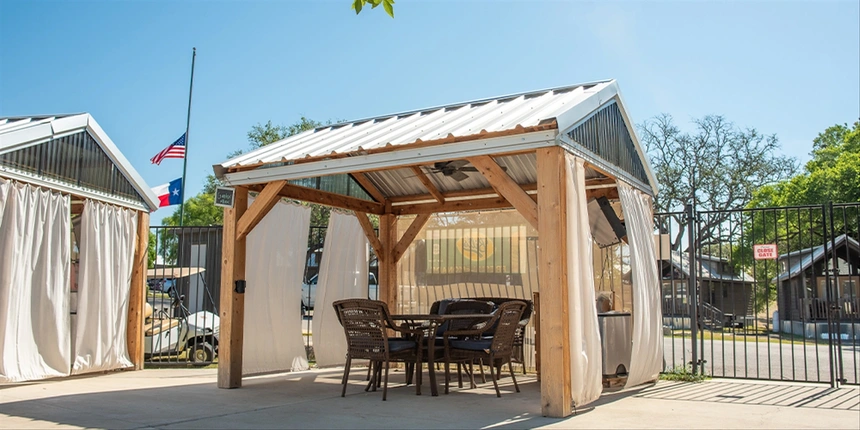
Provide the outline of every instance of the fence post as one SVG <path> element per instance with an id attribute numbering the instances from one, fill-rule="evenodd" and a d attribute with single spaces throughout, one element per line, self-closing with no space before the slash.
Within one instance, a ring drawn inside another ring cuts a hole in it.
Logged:
<path id="1" fill-rule="evenodd" d="M 690 308 L 691 328 L 691 349 L 692 373 L 697 375 L 698 371 L 698 304 L 696 250 L 695 211 L 692 204 L 687 204 L 685 208 L 685 215 L 688 231 L 688 257 L 689 265 L 688 288 L 691 304 Z"/>
<path id="2" fill-rule="evenodd" d="M 844 371 L 844 365 L 842 357 L 842 346 L 841 329 L 839 313 L 839 259 L 837 258 L 836 243 L 837 234 L 834 219 L 834 206 L 832 201 L 828 201 L 828 208 L 830 222 L 829 239 L 831 242 L 831 258 L 832 264 L 830 280 L 830 286 L 828 289 L 828 294 L 830 298 L 828 305 L 828 310 L 836 335 L 835 344 L 831 330 L 830 341 L 834 344 L 833 349 L 835 353 L 834 360 L 834 375 L 833 379 L 837 387 L 841 384 L 845 384 Z M 848 243 L 846 239 L 846 247 L 848 247 Z"/>

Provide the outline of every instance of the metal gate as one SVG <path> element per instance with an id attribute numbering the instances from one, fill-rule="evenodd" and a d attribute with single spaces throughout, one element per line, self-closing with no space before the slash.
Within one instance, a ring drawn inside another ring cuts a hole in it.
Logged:
<path id="1" fill-rule="evenodd" d="M 831 204 L 826 205 L 697 212 L 689 205 L 684 212 L 655 214 L 655 225 L 660 231 L 657 249 L 661 276 L 665 370 L 684 366 L 695 372 L 717 377 L 764 379 L 828 383 L 833 387 L 843 384 L 857 384 L 860 371 L 860 318 L 858 312 L 860 285 L 860 204 Z"/>
<path id="2" fill-rule="evenodd" d="M 151 227 L 148 251 L 148 263 L 144 320 L 144 362 L 146 366 L 161 365 L 207 365 L 217 361 L 218 342 L 220 335 L 218 312 L 220 293 L 222 226 L 198 227 L 185 227 Z"/>

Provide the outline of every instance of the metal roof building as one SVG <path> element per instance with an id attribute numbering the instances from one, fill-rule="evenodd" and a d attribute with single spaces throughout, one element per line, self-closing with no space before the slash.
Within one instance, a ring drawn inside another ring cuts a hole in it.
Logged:
<path id="1" fill-rule="evenodd" d="M 604 203 L 603 216 L 619 239 L 628 235 L 616 220 L 623 218 L 639 251 L 631 260 L 641 264 L 633 294 L 642 294 L 639 309 L 655 309 L 634 314 L 643 329 L 632 344 L 649 345 L 638 349 L 641 380 L 658 373 L 661 344 L 651 334 L 659 333 L 659 277 L 656 271 L 651 228 L 651 200 L 659 188 L 614 79 L 482 99 L 350 121 L 306 131 L 213 166 L 216 176 L 234 188 L 235 201 L 225 209 L 221 288 L 221 331 L 218 387 L 236 388 L 242 385 L 242 353 L 245 304 L 242 294 L 246 271 L 246 238 L 282 197 L 353 211 L 379 261 L 379 296 L 392 310 L 400 306 L 398 263 L 435 213 L 513 209 L 537 232 L 539 247 L 537 262 L 541 288 L 539 302 L 543 415 L 558 417 L 570 415 L 574 401 L 591 396 L 600 376 L 585 369 L 600 360 L 586 360 L 580 346 L 598 351 L 597 318 L 592 279 L 585 280 L 583 267 L 591 268 L 589 218 L 586 202 L 595 199 L 626 202 L 633 209 L 626 217 Z M 378 235 L 367 216 L 379 215 Z M 398 228 L 398 219 L 408 220 L 408 227 Z M 259 193 L 249 206 L 249 193 Z"/>
<path id="2" fill-rule="evenodd" d="M 158 208 L 158 200 L 147 184 L 89 113 L 0 118 L 0 186 L 17 191 L 0 193 L 0 239 L 5 240 L 2 250 L 12 255 L 3 255 L 4 262 L 17 261 L 14 276 L 1 277 L 0 302 L 13 303 L 16 311 L 45 310 L 35 339 L 66 347 L 74 343 L 62 329 L 77 327 L 77 333 L 95 333 L 90 340 L 102 334 L 99 324 L 111 327 L 120 327 L 116 320 L 127 320 L 124 336 L 105 337 L 103 351 L 128 350 L 131 362 L 138 369 L 142 369 L 144 332 L 142 313 L 150 212 Z M 14 325 L 14 331 L 23 333 L 32 328 L 30 318 L 16 318 L 7 307 L 0 314 L 0 324 Z M 26 243 L 46 254 L 67 257 L 43 261 L 8 245 Z M 44 361 L 40 352 L 16 361 L 9 368 L 33 368 L 33 363 Z M 58 307 L 54 308 L 34 299 L 29 303 L 8 301 L 8 297 L 51 297 Z M 8 378 L 38 378 L 70 374 L 68 368 L 60 375 L 29 371 Z M 28 347 L 11 338 L 2 338 L 0 348 L 15 343 L 14 349 L 24 351 Z M 45 331 L 44 326 L 62 327 L 55 343 Z M 100 303 L 128 311 L 111 313 L 98 308 Z M 121 280 L 111 279 L 105 272 L 112 271 Z M 83 372 L 91 368 L 82 365 L 74 370 Z M 77 313 L 77 307 L 96 311 Z M 0 363 L 0 381 L 3 377 L 4 363 Z M 35 217 L 43 217 L 36 223 L 28 223 Z M 115 247 L 107 252 L 105 243 Z"/>
<path id="3" fill-rule="evenodd" d="M 0 175 L 78 196 L 98 200 L 133 209 L 151 211 L 158 208 L 158 200 L 149 187 L 89 113 L 0 118 Z"/>

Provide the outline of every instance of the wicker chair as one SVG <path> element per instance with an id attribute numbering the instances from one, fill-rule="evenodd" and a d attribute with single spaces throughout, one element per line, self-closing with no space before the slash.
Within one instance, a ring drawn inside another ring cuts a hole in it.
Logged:
<path id="1" fill-rule="evenodd" d="M 525 357 L 525 341 L 526 327 L 529 322 L 533 312 L 533 302 L 529 300 L 510 298 L 493 298 L 487 297 L 485 298 L 475 298 L 475 300 L 487 301 L 491 301 L 498 305 L 510 301 L 519 300 L 525 302 L 527 306 L 523 313 L 519 322 L 517 331 L 514 338 L 514 346 L 513 350 L 512 361 L 522 365 L 523 374 L 526 374 Z"/>
<path id="2" fill-rule="evenodd" d="M 368 359 L 375 370 L 373 377 L 365 391 L 371 388 L 375 391 L 379 384 L 380 371 L 384 368 L 384 376 L 382 376 L 383 400 L 387 399 L 387 385 L 390 362 L 404 362 L 410 364 L 418 364 L 422 355 L 422 330 L 413 330 L 399 326 L 392 321 L 386 304 L 382 301 L 355 298 L 335 301 L 333 306 L 344 329 L 347 342 L 346 362 L 343 377 L 342 398 L 345 394 L 352 359 Z M 406 336 L 399 338 L 388 338 L 389 329 Z M 420 393 L 420 373 L 417 384 L 418 395 Z"/>
<path id="3" fill-rule="evenodd" d="M 519 322 L 527 304 L 521 301 L 509 301 L 500 305 L 491 320 L 475 328 L 463 330 L 449 330 L 444 333 L 443 338 L 445 357 L 445 364 L 446 380 L 445 393 L 449 393 L 449 371 L 451 362 L 470 363 L 481 360 L 489 365 L 492 373 L 491 377 L 498 397 L 501 397 L 497 381 L 500 375 L 501 366 L 507 362 L 516 392 L 520 391 L 516 381 L 511 363 L 514 339 Z M 484 337 L 491 329 L 495 329 L 491 339 Z M 474 387 L 474 374 L 471 373 L 472 383 Z"/>

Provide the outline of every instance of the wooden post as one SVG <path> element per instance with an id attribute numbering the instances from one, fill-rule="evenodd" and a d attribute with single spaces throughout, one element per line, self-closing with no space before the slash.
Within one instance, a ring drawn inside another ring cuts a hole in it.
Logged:
<path id="1" fill-rule="evenodd" d="M 146 275 L 148 259 L 149 229 L 149 213 L 139 210 L 137 220 L 136 243 L 133 259 L 127 319 L 127 348 L 130 359 L 133 365 L 133 370 L 142 370 L 144 366 L 144 349 L 143 310 L 145 305 Z"/>
<path id="2" fill-rule="evenodd" d="M 541 381 L 540 364 L 541 366 L 540 349 L 540 338 L 541 334 L 540 327 L 540 292 L 533 292 L 533 303 L 534 309 L 533 313 L 535 336 L 535 368 L 537 381 Z"/>
<path id="3" fill-rule="evenodd" d="M 384 256 L 378 256 L 379 260 L 379 269 L 380 295 L 379 299 L 387 303 L 391 311 L 396 313 L 397 293 L 397 262 L 394 256 L 394 250 L 397 244 L 397 217 L 392 214 L 379 216 L 380 225 L 379 232 L 379 238 L 382 243 L 382 247 L 384 250 Z"/>
<path id="4" fill-rule="evenodd" d="M 244 311 L 244 294 L 236 293 L 234 289 L 235 280 L 245 280 L 246 238 L 236 239 L 238 221 L 246 211 L 248 199 L 248 189 L 243 187 L 236 187 L 234 207 L 224 209 L 221 287 L 219 356 L 217 384 L 219 388 L 240 388 L 242 381 L 242 366 Z"/>
<path id="5" fill-rule="evenodd" d="M 542 412 L 544 416 L 559 418 L 569 416 L 572 411 L 570 355 L 570 321 L 568 313 L 567 232 L 567 221 L 565 157 L 563 148 L 557 146 L 537 149 L 538 195 L 538 217 L 540 297 L 539 304 L 541 390 Z"/>

